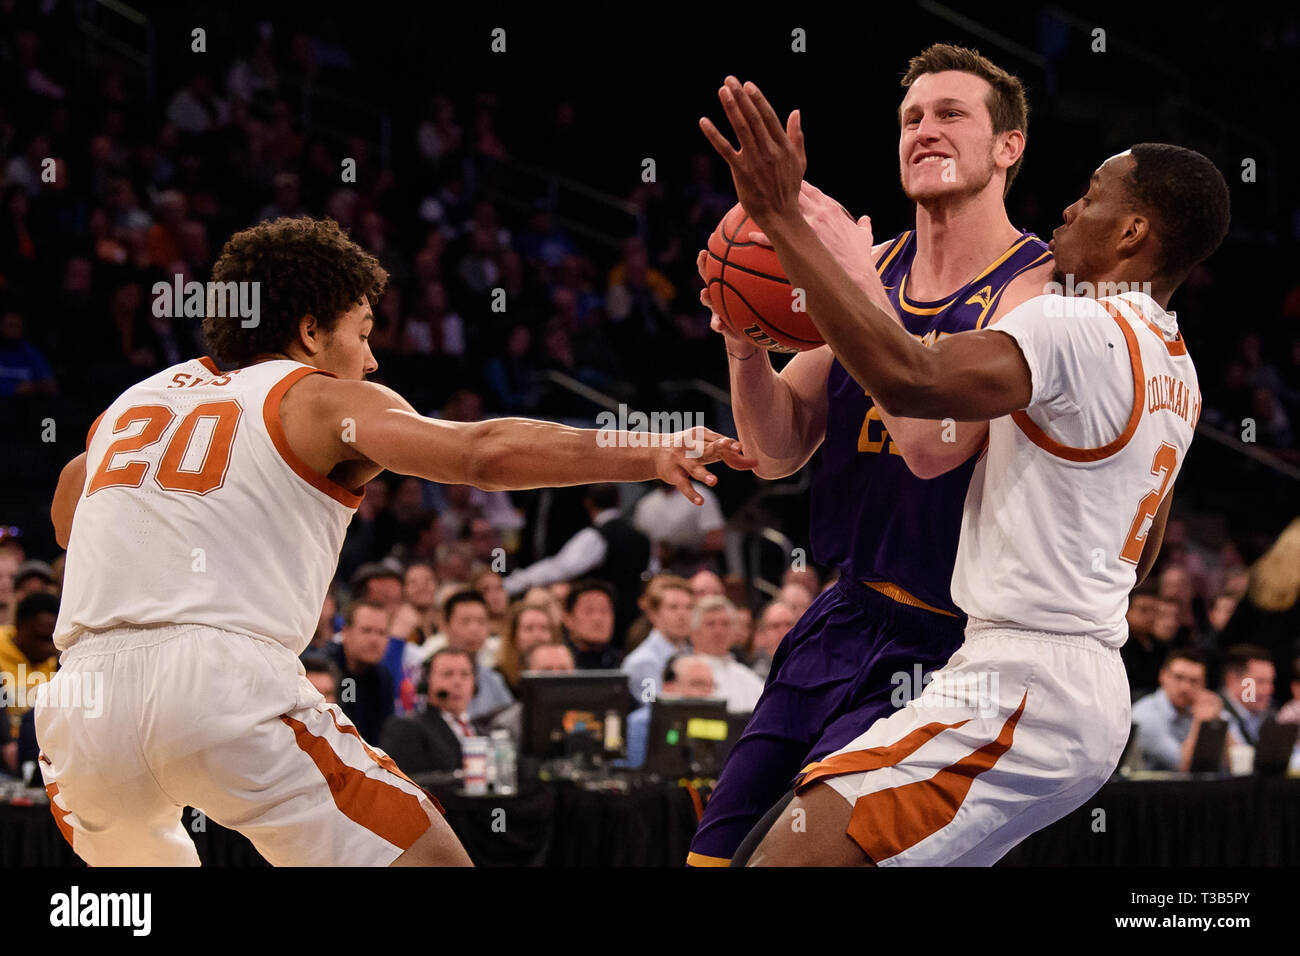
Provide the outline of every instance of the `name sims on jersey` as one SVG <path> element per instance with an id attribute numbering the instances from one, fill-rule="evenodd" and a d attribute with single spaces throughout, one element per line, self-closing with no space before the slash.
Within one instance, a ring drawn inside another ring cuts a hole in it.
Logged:
<path id="1" fill-rule="evenodd" d="M 1201 401 L 1199 391 L 1194 394 L 1184 381 L 1172 375 L 1164 374 L 1152 376 L 1148 381 L 1147 390 L 1148 411 L 1153 413 L 1160 410 L 1169 410 L 1194 426 L 1199 417 Z"/>

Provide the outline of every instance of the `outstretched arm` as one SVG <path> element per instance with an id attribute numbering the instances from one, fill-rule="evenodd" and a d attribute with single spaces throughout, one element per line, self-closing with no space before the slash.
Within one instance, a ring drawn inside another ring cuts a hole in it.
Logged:
<path id="1" fill-rule="evenodd" d="M 677 487 L 691 502 L 702 504 L 702 497 L 690 486 L 691 479 L 713 486 L 717 479 L 703 466 L 721 460 L 735 468 L 752 468 L 756 462 L 742 454 L 739 443 L 701 427 L 668 435 L 579 429 L 548 422 L 513 417 L 465 424 L 422 417 L 397 392 L 376 383 L 328 380 L 318 384 L 312 418 L 319 433 L 336 443 L 337 460 L 368 461 L 395 472 L 442 483 L 465 484 L 491 491 L 609 482 L 634 482 L 658 478 Z M 349 442 L 342 439 L 343 430 L 332 425 L 350 418 Z M 295 388 L 321 376 L 311 376 Z"/>

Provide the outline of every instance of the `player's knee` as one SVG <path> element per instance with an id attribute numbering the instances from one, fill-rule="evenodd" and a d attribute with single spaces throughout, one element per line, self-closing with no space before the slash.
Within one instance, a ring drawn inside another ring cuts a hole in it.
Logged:
<path id="1" fill-rule="evenodd" d="M 779 819 L 774 821 L 747 862 L 746 866 L 842 866 L 871 865 L 871 861 L 847 832 L 853 807 L 828 786 L 816 785 L 792 801 Z"/>

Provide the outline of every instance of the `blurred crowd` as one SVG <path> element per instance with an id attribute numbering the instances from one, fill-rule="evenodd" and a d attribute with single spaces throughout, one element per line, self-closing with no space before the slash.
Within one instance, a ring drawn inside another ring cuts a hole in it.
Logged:
<path id="1" fill-rule="evenodd" d="M 664 372 L 726 386 L 726 364 L 700 307 L 693 258 L 735 197 L 716 160 L 687 146 L 684 179 L 672 188 L 641 182 L 618 197 L 630 213 L 604 237 L 565 224 L 548 189 L 512 195 L 511 161 L 519 152 L 494 93 L 455 95 L 429 89 L 415 122 L 397 127 L 390 155 L 380 138 L 321 121 L 328 104 L 303 90 L 363 87 L 345 29 L 327 14 L 285 30 L 232 10 L 242 41 L 234 52 L 212 49 L 202 70 L 160 70 L 154 102 L 141 75 L 112 57 L 80 57 L 74 33 L 0 3 L 0 191 L 0 451 L 24 466 L 6 479 L 0 558 L 0 665 L 25 661 L 29 674 L 53 668 L 52 634 L 62 560 L 41 535 L 57 470 L 33 452 L 38 432 L 13 423 L 54 419 L 77 446 L 93 418 L 128 385 L 170 364 L 204 353 L 196 318 L 157 316 L 152 307 L 154 282 L 205 281 L 225 239 L 239 229 L 276 216 L 333 216 L 392 276 L 371 339 L 382 380 L 431 415 L 464 422 L 502 413 L 590 421 L 594 407 L 554 381 L 556 373 L 638 408 L 683 408 L 665 389 Z M 520 673 L 623 667 L 638 708 L 661 692 L 724 697 L 737 713 L 751 708 L 781 637 L 829 582 L 813 567 L 787 571 L 776 594 L 733 572 L 724 552 L 731 502 L 697 485 L 707 505 L 694 510 L 673 489 L 590 488 L 521 496 L 384 476 L 371 482 L 345 541 L 338 574 L 305 660 L 311 680 L 339 701 L 365 735 L 421 761 L 458 766 L 455 749 L 406 723 L 437 715 L 456 740 L 498 725 L 517 731 Z M 1201 666 L 1201 690 L 1249 673 L 1268 709 L 1297 693 L 1295 634 L 1259 649 L 1230 628 L 1250 587 L 1246 559 L 1230 544 L 1209 550 L 1171 521 L 1160 566 L 1132 600 L 1125 656 L 1136 699 L 1163 692 L 1182 721 L 1197 702 L 1164 686 L 1168 675 Z M 1208 421 L 1295 462 L 1300 413 L 1299 285 L 1275 305 L 1284 334 L 1221 323 L 1226 346 L 1197 353 Z M 544 154 L 554 170 L 583 181 L 599 134 L 574 100 L 548 102 Z M 13 737 L 4 756 L 10 770 L 24 763 L 22 714 L 11 707 Z M 1186 294 L 1188 310 L 1205 310 L 1214 261 Z M 790 499 L 788 515 L 804 509 L 803 496 Z M 1275 676 L 1255 672 L 1265 659 Z"/>

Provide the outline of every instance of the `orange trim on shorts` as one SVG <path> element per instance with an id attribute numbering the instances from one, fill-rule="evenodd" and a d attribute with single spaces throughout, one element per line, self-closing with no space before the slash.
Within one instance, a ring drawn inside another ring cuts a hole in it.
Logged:
<path id="1" fill-rule="evenodd" d="M 307 367 L 301 367 L 290 372 L 270 389 L 264 402 L 263 413 L 265 426 L 277 451 L 292 470 L 308 483 L 347 507 L 355 509 L 362 501 L 363 495 L 345 488 L 313 469 L 294 452 L 288 442 L 279 414 L 280 405 L 284 396 L 291 387 L 306 376 L 318 373 L 336 377 L 326 370 Z"/>
<path id="2" fill-rule="evenodd" d="M 968 722 L 969 718 L 952 724 L 933 722 L 915 729 L 894 743 L 886 746 L 842 753 L 811 764 L 801 770 L 795 788 L 796 794 L 801 793 L 810 785 L 822 779 L 852 773 L 865 772 L 895 765 L 913 753 L 944 730 L 959 727 Z"/>
<path id="3" fill-rule="evenodd" d="M 60 791 L 57 783 L 48 783 L 45 788 L 49 801 L 51 812 L 54 817 L 59 830 L 69 845 L 75 852 L 74 837 L 74 830 L 66 818 L 71 814 L 57 805 L 55 799 Z M 48 761 L 42 753 L 41 758 Z"/>
<path id="4" fill-rule="evenodd" d="M 920 608 L 938 614 L 954 618 L 959 618 L 956 614 L 930 605 L 912 595 L 904 589 L 890 582 L 868 581 L 861 582 L 866 586 L 901 604 Z"/>
<path id="5" fill-rule="evenodd" d="M 303 722 L 282 714 L 280 719 L 294 732 L 297 746 L 314 761 L 328 785 L 336 805 L 344 815 L 405 852 L 428 830 L 431 822 L 418 797 L 395 786 L 367 776 L 365 772 L 343 762 L 325 738 L 313 735 Z"/>
<path id="6" fill-rule="evenodd" d="M 694 852 L 689 852 L 686 863 L 689 867 L 729 867 L 731 864 L 731 860 L 727 858 L 713 857 Z"/>
<path id="7" fill-rule="evenodd" d="M 1016 724 L 1023 713 L 1027 700 L 1027 690 L 1018 708 L 1005 722 L 997 738 L 930 778 L 864 795 L 855 802 L 847 832 L 873 862 L 879 863 L 911 848 L 950 824 L 955 817 L 976 777 L 993 767 L 1003 754 L 1011 748 Z"/>
<path id="8" fill-rule="evenodd" d="M 1046 434 L 1023 410 L 1012 412 L 1013 420 L 1033 443 L 1053 455 L 1074 462 L 1093 462 L 1109 457 L 1122 449 L 1129 441 L 1135 432 L 1145 405 L 1145 378 L 1139 345 L 1133 328 L 1109 302 L 1099 302 L 1118 324 L 1125 338 L 1129 354 L 1134 386 L 1134 402 L 1129 419 L 1123 432 L 1115 439 L 1105 445 L 1094 448 L 1077 448 L 1060 443 Z"/>
<path id="9" fill-rule="evenodd" d="M 389 755 L 371 748 L 361 736 L 354 725 L 340 724 L 334 711 L 330 709 L 329 713 L 337 730 L 342 733 L 349 734 L 357 739 L 370 757 L 376 761 L 380 766 L 421 790 L 445 817 L 446 811 L 435 796 L 426 789 L 418 784 L 403 772 Z"/>

